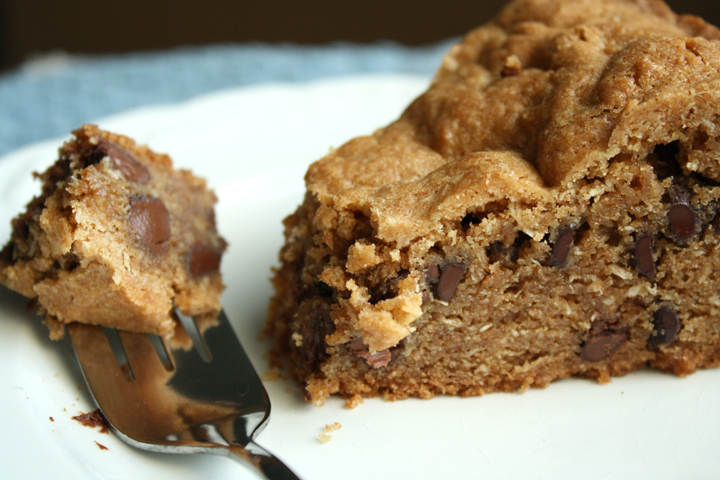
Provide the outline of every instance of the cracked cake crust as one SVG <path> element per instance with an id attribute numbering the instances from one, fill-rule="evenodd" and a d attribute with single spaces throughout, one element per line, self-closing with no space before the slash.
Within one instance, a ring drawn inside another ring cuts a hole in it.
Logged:
<path id="1" fill-rule="evenodd" d="M 475 395 L 540 386 L 574 375 L 603 381 L 649 365 L 679 375 L 720 364 L 720 216 L 720 31 L 696 17 L 676 15 L 660 0 L 517 0 L 505 8 L 494 21 L 473 31 L 449 51 L 428 90 L 414 101 L 397 121 L 371 135 L 355 138 L 310 166 L 306 176 L 307 192 L 303 204 L 285 222 L 286 242 L 273 280 L 276 294 L 270 304 L 267 328 L 277 341 L 277 358 L 286 358 L 295 377 L 306 386 L 307 399 L 319 405 L 334 392 L 352 398 L 382 395 L 390 399 L 441 394 Z"/>

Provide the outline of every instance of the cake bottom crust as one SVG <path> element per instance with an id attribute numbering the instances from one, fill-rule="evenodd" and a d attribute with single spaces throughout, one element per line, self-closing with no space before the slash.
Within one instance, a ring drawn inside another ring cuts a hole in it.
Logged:
<path id="1" fill-rule="evenodd" d="M 381 397 L 385 400 L 393 401 L 411 398 L 429 399 L 439 395 L 456 395 L 464 397 L 478 396 L 490 393 L 504 393 L 523 392 L 530 388 L 545 388 L 555 381 L 573 377 L 593 379 L 600 383 L 609 383 L 612 377 L 618 377 L 649 367 L 682 377 L 699 370 L 720 366 L 720 347 L 688 348 L 676 355 L 663 357 L 650 362 L 642 358 L 617 358 L 600 368 L 577 371 L 573 361 L 560 362 L 537 367 L 532 370 L 510 375 L 498 375 L 467 377 L 461 382 L 454 381 L 441 374 L 421 374 L 408 370 L 396 371 L 391 375 L 374 375 L 363 368 L 332 368 L 336 365 L 328 365 L 302 382 L 306 389 L 306 400 L 320 406 L 327 397 L 337 393 L 348 400 L 348 406 L 355 406 L 364 398 Z"/>

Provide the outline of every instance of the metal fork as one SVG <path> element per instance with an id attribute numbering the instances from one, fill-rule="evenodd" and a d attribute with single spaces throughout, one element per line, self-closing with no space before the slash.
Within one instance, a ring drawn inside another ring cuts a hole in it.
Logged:
<path id="1" fill-rule="evenodd" d="M 269 398 L 258 376 L 227 319 L 222 311 L 215 324 L 201 332 L 194 323 L 186 324 L 187 340 L 179 345 L 163 341 L 159 336 L 126 332 L 83 324 L 69 324 L 68 328 L 75 352 L 92 396 L 118 437 L 131 446 L 155 452 L 220 454 L 229 456 L 254 469 L 265 478 L 271 480 L 298 480 L 297 476 L 277 458 L 253 441 L 268 422 L 270 411 Z"/>

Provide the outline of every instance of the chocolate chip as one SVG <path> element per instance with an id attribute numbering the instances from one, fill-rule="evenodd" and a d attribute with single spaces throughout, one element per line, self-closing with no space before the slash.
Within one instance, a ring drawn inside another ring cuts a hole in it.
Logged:
<path id="1" fill-rule="evenodd" d="M 663 305 L 653 314 L 653 321 L 654 329 L 647 342 L 649 348 L 654 349 L 662 345 L 667 345 L 672 343 L 677 339 L 680 328 L 680 320 L 677 312 L 667 305 Z"/>
<path id="2" fill-rule="evenodd" d="M 626 340 L 626 336 L 618 333 L 605 333 L 591 338 L 587 340 L 581 351 L 581 355 L 584 360 L 593 362 L 602 360 L 615 353 Z"/>
<path id="3" fill-rule="evenodd" d="M 361 338 L 355 338 L 346 344 L 347 348 L 357 356 L 364 359 L 369 365 L 375 369 L 385 367 L 393 360 L 393 356 L 391 350 L 387 349 L 380 351 L 371 354 Z"/>
<path id="4" fill-rule="evenodd" d="M 437 282 L 440 276 L 440 270 L 438 265 L 436 264 L 432 264 L 428 269 L 426 275 L 426 282 L 429 283 Z"/>
<path id="5" fill-rule="evenodd" d="M 191 248 L 189 255 L 188 269 L 192 277 L 196 278 L 218 271 L 220 266 L 221 254 L 211 247 L 207 245 L 198 243 Z"/>
<path id="6" fill-rule="evenodd" d="M 359 352 L 368 350 L 368 348 L 361 337 L 354 337 L 352 340 L 348 341 L 345 345 L 351 352 L 356 354 Z"/>
<path id="7" fill-rule="evenodd" d="M 626 327 L 618 327 L 616 321 L 602 319 L 595 322 L 592 327 L 584 344 L 581 349 L 581 355 L 582 359 L 592 362 L 603 360 L 617 351 L 627 339 L 627 331 Z"/>
<path id="8" fill-rule="evenodd" d="M 654 277 L 657 271 L 654 259 L 653 258 L 653 252 L 652 237 L 648 234 L 641 234 L 638 238 L 635 245 L 634 254 L 636 268 L 639 273 L 649 278 Z"/>
<path id="9" fill-rule="evenodd" d="M 565 266 L 569 254 L 575 240 L 576 228 L 575 226 L 564 226 L 559 231 L 552 248 L 552 262 L 554 266 L 559 267 Z"/>
<path id="10" fill-rule="evenodd" d="M 150 182 L 150 174 L 147 168 L 140 163 L 131 152 L 114 143 L 102 139 L 96 148 L 97 150 L 96 156 L 100 155 L 109 157 L 113 165 L 128 181 L 144 184 Z"/>
<path id="11" fill-rule="evenodd" d="M 392 356 L 389 350 L 386 349 L 372 354 L 368 352 L 359 355 L 366 360 L 367 363 L 375 369 L 387 366 L 391 362 Z"/>
<path id="12" fill-rule="evenodd" d="M 439 276 L 435 290 L 436 296 L 439 299 L 443 301 L 448 302 L 452 299 L 458 286 L 466 273 L 467 268 L 463 263 L 448 262 L 441 267 Z"/>
<path id="13" fill-rule="evenodd" d="M 689 241 L 695 236 L 696 230 L 696 215 L 694 211 L 689 205 L 681 203 L 674 203 L 669 209 L 667 215 L 674 241 L 681 246 L 686 246 Z"/>
<path id="14" fill-rule="evenodd" d="M 170 217 L 166 207 L 162 201 L 156 198 L 148 196 L 138 195 L 130 198 L 130 209 L 129 222 L 141 241 L 152 253 L 163 254 L 167 252 L 169 248 L 170 228 Z"/>

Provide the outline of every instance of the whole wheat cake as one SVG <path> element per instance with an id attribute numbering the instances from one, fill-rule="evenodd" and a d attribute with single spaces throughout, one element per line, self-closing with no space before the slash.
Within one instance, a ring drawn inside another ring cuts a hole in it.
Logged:
<path id="1" fill-rule="evenodd" d="M 681 376 L 720 364 L 720 31 L 696 17 L 676 15 L 660 0 L 518 0 L 510 4 L 490 23 L 471 32 L 446 55 L 428 90 L 410 105 L 399 120 L 369 136 L 355 138 L 310 166 L 306 176 L 307 192 L 301 207 L 285 220 L 285 242 L 273 280 L 276 293 L 270 304 L 267 329 L 276 340 L 278 357 L 287 360 L 293 375 L 306 386 L 307 400 L 320 405 L 328 395 L 339 393 L 355 404 L 364 397 L 382 395 L 388 399 L 525 390 L 573 375 L 602 381 L 648 366 Z"/>
<path id="2" fill-rule="evenodd" d="M 139 145 L 127 137 L 104 131 L 90 124 L 74 131 L 74 137 L 60 148 L 59 159 L 38 177 L 42 183 L 42 192 L 29 203 L 26 211 L 13 219 L 11 239 L 0 253 L 0 283 L 32 299 L 50 329 L 51 339 L 64 337 L 66 323 L 75 322 L 98 324 L 130 331 L 153 333 L 169 337 L 175 333 L 178 324 L 175 309 L 198 320 L 204 325 L 211 324 L 220 310 L 220 297 L 223 287 L 219 266 L 226 245 L 215 226 L 214 205 L 217 199 L 205 182 L 188 171 L 175 169 L 170 158 Z"/>

